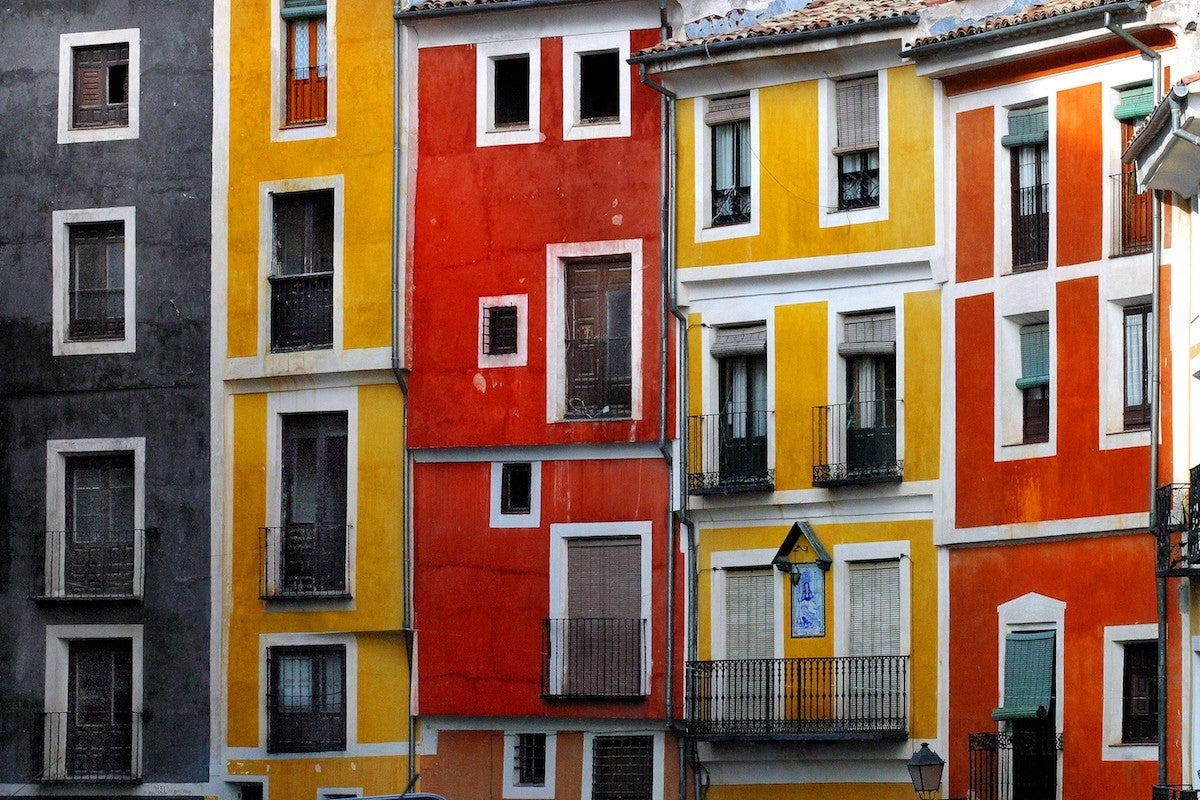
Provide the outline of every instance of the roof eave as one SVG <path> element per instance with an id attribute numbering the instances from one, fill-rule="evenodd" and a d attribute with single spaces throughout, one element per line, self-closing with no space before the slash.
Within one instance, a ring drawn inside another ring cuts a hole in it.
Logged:
<path id="1" fill-rule="evenodd" d="M 396 19 L 428 19 L 492 11 L 565 6 L 592 3 L 598 0 L 510 0 L 500 3 L 485 3 L 469 5 L 423 9 L 397 6 L 394 12 Z"/>
<path id="2" fill-rule="evenodd" d="M 842 35 L 916 24 L 919 19 L 917 15 L 906 14 L 897 16 L 835 26 L 717 41 L 691 45 L 674 50 L 636 54 L 629 59 L 629 63 L 653 65 L 682 59 L 695 55 L 704 54 L 709 55 L 746 49 L 773 47 Z"/>

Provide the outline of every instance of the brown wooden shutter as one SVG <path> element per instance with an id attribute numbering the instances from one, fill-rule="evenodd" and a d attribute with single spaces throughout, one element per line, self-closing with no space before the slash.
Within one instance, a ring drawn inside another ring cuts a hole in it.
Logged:
<path id="1" fill-rule="evenodd" d="M 641 618 L 641 539 L 626 537 L 590 537 L 567 540 L 568 618 L 600 618 L 633 619 Z"/>

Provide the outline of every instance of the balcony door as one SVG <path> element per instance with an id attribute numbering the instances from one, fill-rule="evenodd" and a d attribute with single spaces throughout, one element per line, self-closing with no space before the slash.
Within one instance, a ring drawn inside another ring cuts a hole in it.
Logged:
<path id="1" fill-rule="evenodd" d="M 134 594 L 134 496 L 135 494 L 133 453 L 112 453 L 99 455 L 72 456 L 67 461 L 67 487 L 64 583 L 67 596 L 126 596 Z"/>
<path id="2" fill-rule="evenodd" d="M 783 683 L 777 673 L 779 663 L 775 657 L 775 571 L 771 568 L 729 570 L 725 576 L 725 665 L 718 673 L 721 685 L 715 687 L 715 695 L 724 699 L 717 711 L 723 721 L 737 723 L 740 730 L 767 732 L 772 720 L 777 719 L 779 700 L 776 696 Z"/>
<path id="3" fill-rule="evenodd" d="M 837 713 L 851 728 L 858 727 L 865 730 L 885 730 L 904 724 L 907 714 L 905 698 L 906 688 L 904 674 L 892 668 L 894 659 L 888 657 L 906 655 L 902 627 L 899 559 L 853 562 L 847 565 L 848 635 L 848 662 L 844 675 L 847 690 L 841 693 L 843 707 Z"/>
<path id="4" fill-rule="evenodd" d="M 323 413 L 285 415 L 283 419 L 282 521 L 284 528 L 281 542 L 280 583 L 284 592 L 291 594 L 337 594 L 346 592 L 347 536 L 347 415 L 344 411 Z"/>
<path id="5" fill-rule="evenodd" d="M 642 695 L 643 647 L 641 541 L 638 537 L 582 537 L 567 539 L 567 618 L 560 645 L 565 651 L 564 695 L 608 697 L 633 697 Z"/>
<path id="6" fill-rule="evenodd" d="M 719 402 L 721 410 L 719 452 L 719 467 L 723 482 L 740 478 L 747 480 L 767 474 L 767 362 L 765 352 L 751 355 L 736 355 L 719 359 L 720 373 L 720 391 Z"/>
<path id="7" fill-rule="evenodd" d="M 133 766 L 132 671 L 132 646 L 129 640 L 81 640 L 71 642 L 69 649 L 69 678 L 66 735 L 66 773 L 69 778 L 108 778 L 132 775 Z"/>
<path id="8" fill-rule="evenodd" d="M 894 466 L 896 459 L 896 374 L 894 354 L 869 354 L 856 356 L 848 360 L 847 389 L 848 414 L 847 423 L 847 471 L 849 475 L 878 471 Z"/>

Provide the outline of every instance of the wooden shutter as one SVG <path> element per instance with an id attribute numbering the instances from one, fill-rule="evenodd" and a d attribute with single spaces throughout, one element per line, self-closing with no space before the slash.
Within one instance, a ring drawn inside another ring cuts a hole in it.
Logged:
<path id="1" fill-rule="evenodd" d="M 712 126 L 749 119 L 750 113 L 750 99 L 748 94 L 729 97 L 715 98 L 709 100 L 705 116 L 705 125 Z"/>
<path id="2" fill-rule="evenodd" d="M 589 537 L 567 539 L 568 618 L 595 618 L 638 619 L 642 618 L 641 597 L 641 542 L 639 538 L 623 537 Z"/>
<path id="3" fill-rule="evenodd" d="M 710 352 L 713 357 L 718 359 L 736 356 L 766 354 L 766 346 L 767 334 L 765 324 L 717 329 Z"/>
<path id="4" fill-rule="evenodd" d="M 567 416 L 627 416 L 631 407 L 631 327 L 633 310 L 631 306 L 631 267 L 627 259 L 613 261 L 571 262 L 566 267 L 567 340 L 566 344 Z"/>
<path id="5" fill-rule="evenodd" d="M 852 80 L 841 81 L 836 84 L 837 128 L 837 148 L 834 152 L 877 148 L 879 143 L 878 82 L 876 75 Z"/>
<path id="6" fill-rule="evenodd" d="M 1022 326 L 1020 331 L 1022 374 L 1016 385 L 1020 390 L 1049 384 L 1050 363 L 1049 344 L 1049 327 L 1047 323 Z"/>
<path id="7" fill-rule="evenodd" d="M 896 350 L 896 319 L 893 311 L 874 313 L 849 315 L 844 318 L 842 340 L 838 346 L 839 354 L 846 356 L 865 354 L 893 354 Z"/>
<path id="8" fill-rule="evenodd" d="M 899 560 L 849 563 L 847 573 L 847 590 L 849 633 L 848 654 L 854 656 L 879 655 L 902 655 L 900 579 Z"/>
<path id="9" fill-rule="evenodd" d="M 1009 633 L 1005 640 L 1003 705 L 992 712 L 992 720 L 1005 720 L 1042 718 L 1048 715 L 1054 699 L 1055 659 L 1055 635 L 1052 630 L 1026 633 Z"/>
<path id="10" fill-rule="evenodd" d="M 775 613 L 774 570 L 768 568 L 751 570 L 731 570 L 727 572 L 725 597 L 726 611 L 726 659 L 737 660 L 774 658 Z"/>
<path id="11" fill-rule="evenodd" d="M 1048 142 L 1048 108 L 1046 104 L 1041 104 L 1036 106 L 1010 110 L 1008 116 L 1008 133 L 1001 138 L 1002 147 L 1012 148 L 1030 145 L 1044 144 Z"/>

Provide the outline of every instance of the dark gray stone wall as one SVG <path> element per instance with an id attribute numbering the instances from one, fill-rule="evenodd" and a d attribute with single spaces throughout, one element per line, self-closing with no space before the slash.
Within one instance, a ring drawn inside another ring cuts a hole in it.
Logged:
<path id="1" fill-rule="evenodd" d="M 212 3 L 187 0 L 0 0 L 0 295 L 0 688 L 0 783 L 23 783 L 35 773 L 35 714 L 43 708 L 46 625 L 115 623 L 144 625 L 144 781 L 197 782 L 208 780 L 210 591 L 209 364 L 210 222 L 212 110 Z M 144 603 L 31 601 L 31 562 L 42 546 L 46 520 L 46 442 L 50 439 L 136 436 L 146 437 L 145 525 L 158 531 L 147 535 Z M 136 207 L 136 353 L 53 357 L 51 317 L 51 215 L 54 210 L 127 205 Z M 140 136 L 132 140 L 57 145 L 59 34 L 140 28 L 141 63 Z"/>

